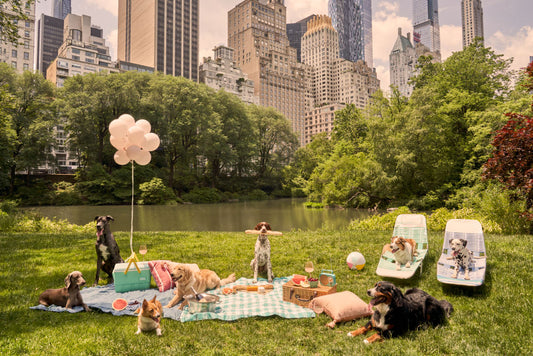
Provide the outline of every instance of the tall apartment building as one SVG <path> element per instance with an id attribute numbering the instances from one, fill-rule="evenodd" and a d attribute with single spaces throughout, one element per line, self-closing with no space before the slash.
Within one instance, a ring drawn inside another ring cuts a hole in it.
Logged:
<path id="1" fill-rule="evenodd" d="M 118 0 L 118 50 L 117 54 L 118 60 L 154 68 L 158 71 L 168 75 L 181 76 L 198 82 L 199 13 L 199 0 Z"/>
<path id="2" fill-rule="evenodd" d="M 35 4 L 33 3 L 26 8 L 26 1 L 23 1 L 23 8 L 28 20 L 22 20 L 17 22 L 20 37 L 18 45 L 0 39 L 0 61 L 10 64 L 17 72 L 21 73 L 25 70 L 33 70 L 34 58 L 34 43 L 35 21 Z M 11 6 L 5 2 L 0 3 L 0 9 L 7 14 L 14 13 Z"/>
<path id="3" fill-rule="evenodd" d="M 290 46 L 286 31 L 286 8 L 283 0 L 244 0 L 228 12 L 228 46 L 234 49 L 234 58 L 235 62 L 255 85 L 255 95 L 259 97 L 259 104 L 268 107 L 274 107 L 286 117 L 291 123 L 293 131 L 303 140 L 303 121 L 305 110 L 305 66 L 297 62 L 297 50 Z"/>
<path id="4" fill-rule="evenodd" d="M 204 59 L 199 69 L 199 74 L 200 82 L 216 90 L 222 89 L 239 97 L 243 102 L 247 103 L 258 104 L 259 100 L 254 94 L 254 84 L 252 80 L 247 79 L 247 75 L 237 66 L 234 60 L 234 49 L 224 46 L 218 46 L 213 49 L 214 54 L 213 58 L 209 57 Z"/>
<path id="5" fill-rule="evenodd" d="M 46 78 L 57 86 L 62 87 L 66 78 L 74 76 L 104 71 L 109 72 L 119 72 L 113 65 L 109 52 L 109 48 L 105 43 L 103 36 L 103 30 L 96 26 L 91 25 L 91 17 L 86 15 L 79 16 L 72 14 L 68 14 L 64 21 L 63 38 L 63 43 L 59 48 L 57 57 L 52 61 L 47 70 Z M 76 153 L 69 151 L 66 145 L 67 135 L 63 125 L 55 126 L 56 144 L 53 148 L 52 153 L 56 158 L 58 171 L 61 173 L 70 173 L 79 167 L 79 162 Z"/>
<path id="6" fill-rule="evenodd" d="M 480 38 L 483 40 L 484 36 L 483 15 L 483 11 L 482 7 L 481 0 L 461 0 L 462 20 L 463 48 L 467 47 L 473 42 L 475 38 Z"/>
<path id="7" fill-rule="evenodd" d="M 365 61 L 369 67 L 373 67 L 372 30 L 372 13 L 371 0 L 328 0 L 328 11 L 331 18 L 333 26 L 339 35 L 339 56 L 347 60 L 354 62 L 361 60 Z"/>
<path id="8" fill-rule="evenodd" d="M 53 0 L 52 7 L 52 9 L 53 17 L 58 18 L 62 20 L 64 20 L 67 15 L 71 13 L 71 0 Z"/>
<path id="9" fill-rule="evenodd" d="M 398 37 L 389 56 L 390 70 L 390 83 L 398 88 L 399 92 L 404 96 L 409 97 L 412 93 L 413 87 L 409 82 L 410 78 L 417 74 L 416 65 L 420 56 L 432 56 L 434 61 L 438 61 L 436 57 L 441 55 L 430 51 L 428 47 L 420 43 L 412 44 L 411 41 L 410 33 L 407 33 L 407 36 L 403 36 L 402 33 L 401 28 L 398 28 Z"/>
<path id="10" fill-rule="evenodd" d="M 37 42 L 37 48 L 36 69 L 42 72 L 45 77 L 47 69 L 51 62 L 57 57 L 59 48 L 63 43 L 63 35 L 64 19 L 48 16 L 43 13 L 38 21 Z"/>
<path id="11" fill-rule="evenodd" d="M 334 112 L 343 108 L 347 104 L 353 104 L 359 108 L 364 108 L 369 102 L 371 97 L 379 88 L 380 83 L 374 70 L 361 60 L 354 62 L 339 57 L 339 37 L 337 31 L 333 28 L 331 18 L 325 15 L 319 15 L 310 20 L 307 25 L 308 30 L 302 38 L 302 62 L 310 67 L 308 76 L 310 84 L 308 90 L 308 105 L 310 109 L 306 111 L 304 124 L 305 130 L 303 145 L 309 143 L 314 135 L 321 132 L 332 132 L 334 121 Z"/>
<path id="12" fill-rule="evenodd" d="M 316 15 L 311 15 L 295 23 L 286 24 L 287 36 L 289 40 L 290 46 L 297 49 L 297 60 L 301 63 L 301 40 L 302 36 L 306 33 L 307 29 L 307 22 L 312 19 Z"/>
<path id="13" fill-rule="evenodd" d="M 413 35 L 413 39 L 415 43 L 421 43 L 428 47 L 431 51 L 440 53 L 440 30 L 438 18 L 438 0 L 413 0 L 413 26 L 414 30 Z"/>

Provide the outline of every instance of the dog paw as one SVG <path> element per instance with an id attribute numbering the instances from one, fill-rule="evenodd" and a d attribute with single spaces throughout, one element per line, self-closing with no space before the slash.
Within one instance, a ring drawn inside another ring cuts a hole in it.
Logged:
<path id="1" fill-rule="evenodd" d="M 141 333 L 141 331 L 139 328 L 135 334 L 137 335 Z"/>
<path id="2" fill-rule="evenodd" d="M 366 339 L 363 340 L 363 341 L 365 345 L 369 345 L 371 343 Z"/>
<path id="3" fill-rule="evenodd" d="M 347 335 L 349 337 L 354 337 L 354 335 L 350 332 L 348 332 Z"/>
<path id="4" fill-rule="evenodd" d="M 162 332 L 161 329 L 156 329 L 156 332 L 157 336 L 162 336 Z"/>

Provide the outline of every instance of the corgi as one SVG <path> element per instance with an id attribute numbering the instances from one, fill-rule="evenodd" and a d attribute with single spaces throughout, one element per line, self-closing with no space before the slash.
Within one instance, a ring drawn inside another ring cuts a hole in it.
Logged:
<path id="1" fill-rule="evenodd" d="M 412 239 L 407 239 L 403 237 L 397 236 L 393 236 L 391 240 L 390 249 L 394 256 L 396 263 L 396 270 L 401 270 L 401 265 L 405 264 L 405 268 L 410 268 L 414 256 L 417 256 L 416 246 L 416 242 Z"/>
<path id="2" fill-rule="evenodd" d="M 162 306 L 160 302 L 156 300 L 156 295 L 152 300 L 148 301 L 145 299 L 143 300 L 142 307 L 137 309 L 135 313 L 139 313 L 138 318 L 138 328 L 136 334 L 140 334 L 142 330 L 143 331 L 149 331 L 156 330 L 156 334 L 161 337 L 162 333 L 160 323 L 161 319 L 163 315 L 163 310 Z"/>

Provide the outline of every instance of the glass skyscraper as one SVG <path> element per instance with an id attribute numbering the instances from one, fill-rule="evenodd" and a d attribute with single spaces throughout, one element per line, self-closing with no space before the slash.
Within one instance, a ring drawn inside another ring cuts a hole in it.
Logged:
<path id="1" fill-rule="evenodd" d="M 67 15 L 71 13 L 71 0 L 53 0 L 52 6 L 53 16 L 53 17 L 58 18 L 64 20 Z"/>
<path id="2" fill-rule="evenodd" d="M 328 0 L 328 12 L 332 20 L 332 24 L 339 35 L 339 55 L 340 57 L 353 62 L 364 59 L 369 67 L 373 67 L 372 32 L 372 9 L 371 0 Z"/>
<path id="3" fill-rule="evenodd" d="M 440 53 L 440 31 L 438 17 L 438 0 L 413 0 L 413 25 L 414 29 L 413 38 L 415 43 L 419 42 L 428 47 L 431 51 Z"/>

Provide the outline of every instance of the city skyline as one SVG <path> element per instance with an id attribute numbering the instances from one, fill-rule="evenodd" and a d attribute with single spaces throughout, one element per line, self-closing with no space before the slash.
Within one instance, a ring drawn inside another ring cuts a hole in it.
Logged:
<path id="1" fill-rule="evenodd" d="M 485 36 L 485 45 L 494 49 L 499 54 L 503 54 L 506 58 L 515 57 L 512 68 L 517 69 L 525 67 L 528 63 L 533 45 L 533 27 L 528 15 L 533 12 L 533 3 L 529 0 L 515 0 L 511 2 L 503 0 L 483 0 Z M 389 82 L 389 54 L 396 40 L 398 27 L 402 27 L 403 33 L 412 32 L 412 0 L 372 0 L 373 22 L 373 50 L 374 66 L 382 83 L 381 88 L 387 91 Z M 200 5 L 200 34 L 199 63 L 203 57 L 211 56 L 213 48 L 227 42 L 227 12 L 240 2 L 240 0 L 201 0 Z M 94 24 L 103 28 L 106 41 L 109 45 L 113 58 L 116 59 L 118 19 L 117 21 L 118 0 L 80 0 L 72 3 L 72 12 L 78 14 L 87 14 L 93 17 Z M 462 50 L 461 2 L 440 1 L 439 6 L 439 21 L 441 32 L 441 52 L 443 61 L 453 52 Z M 327 7 L 328 0 L 316 0 L 302 1 L 292 0 L 287 2 L 287 22 L 294 23 L 312 14 L 328 14 Z M 42 0 L 37 3 L 36 18 L 40 18 L 41 11 L 50 16 L 52 0 Z"/>

